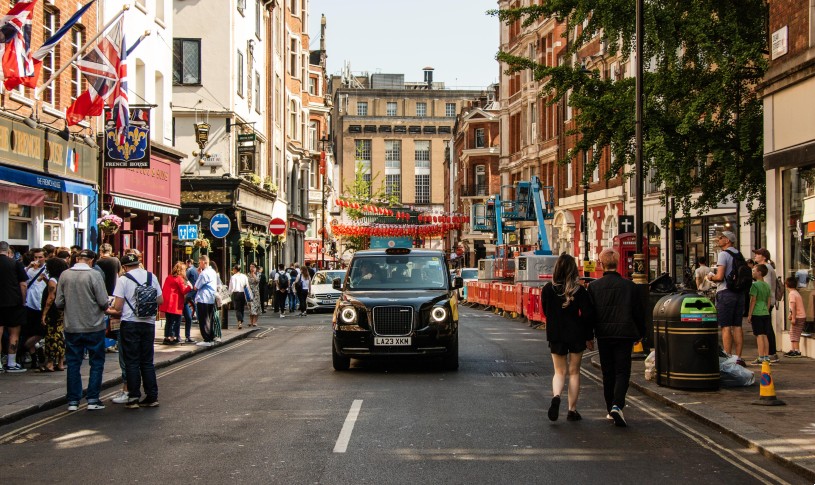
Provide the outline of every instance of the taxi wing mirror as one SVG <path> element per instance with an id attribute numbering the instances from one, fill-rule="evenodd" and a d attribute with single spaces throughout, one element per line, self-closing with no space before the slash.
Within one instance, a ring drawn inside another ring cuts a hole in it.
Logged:
<path id="1" fill-rule="evenodd" d="M 332 281 L 332 287 L 333 289 L 341 291 L 342 289 L 342 280 L 339 278 L 334 278 Z"/>
<path id="2" fill-rule="evenodd" d="M 453 287 L 454 289 L 458 289 L 463 287 L 463 278 L 459 276 L 456 276 L 453 280 Z"/>

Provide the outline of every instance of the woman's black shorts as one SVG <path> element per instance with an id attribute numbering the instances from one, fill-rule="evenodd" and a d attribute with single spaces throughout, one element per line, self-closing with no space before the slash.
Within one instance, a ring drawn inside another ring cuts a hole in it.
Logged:
<path id="1" fill-rule="evenodd" d="M 584 341 L 582 342 L 549 342 L 551 353 L 559 355 L 564 356 L 570 353 L 580 353 L 586 350 L 586 342 Z"/>

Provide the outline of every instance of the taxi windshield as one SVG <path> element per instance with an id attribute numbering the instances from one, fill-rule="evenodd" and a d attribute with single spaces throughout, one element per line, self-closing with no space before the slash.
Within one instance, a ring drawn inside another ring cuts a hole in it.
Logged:
<path id="1" fill-rule="evenodd" d="M 427 289 L 448 289 L 447 274 L 448 270 L 443 260 L 439 256 L 389 255 L 381 256 L 368 256 L 354 259 L 349 270 L 349 281 L 348 288 L 356 290 Z"/>

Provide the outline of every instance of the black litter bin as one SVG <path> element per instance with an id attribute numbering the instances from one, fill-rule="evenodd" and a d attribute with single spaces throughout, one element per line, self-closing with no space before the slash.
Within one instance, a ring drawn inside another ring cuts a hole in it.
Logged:
<path id="1" fill-rule="evenodd" d="M 669 273 L 664 273 L 649 283 L 649 291 L 647 300 L 646 315 L 646 335 L 644 336 L 643 343 L 646 352 L 655 347 L 654 328 L 654 321 L 651 316 L 655 316 L 654 309 L 658 301 L 665 296 L 676 292 L 677 288 Z"/>
<path id="2" fill-rule="evenodd" d="M 663 297 L 657 302 L 653 312 L 653 317 L 656 340 L 656 377 L 658 385 L 681 389 L 696 390 L 719 390 L 718 329 L 715 306 L 708 298 L 700 296 L 694 292 L 672 294 Z"/>

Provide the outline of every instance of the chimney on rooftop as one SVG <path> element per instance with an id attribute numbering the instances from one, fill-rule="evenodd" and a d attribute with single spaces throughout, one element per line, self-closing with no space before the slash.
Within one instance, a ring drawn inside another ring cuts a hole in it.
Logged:
<path id="1" fill-rule="evenodd" d="M 423 69 L 424 75 L 424 81 L 427 86 L 428 91 L 429 90 L 433 88 L 433 74 L 434 68 L 430 67 L 426 67 Z"/>

